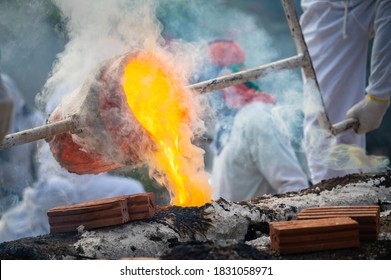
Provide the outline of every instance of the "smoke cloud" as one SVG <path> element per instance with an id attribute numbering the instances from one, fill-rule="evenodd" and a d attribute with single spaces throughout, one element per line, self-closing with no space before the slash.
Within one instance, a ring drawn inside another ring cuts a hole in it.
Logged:
<path id="1" fill-rule="evenodd" d="M 16 83 L 21 91 L 28 106 L 35 107 L 34 99 L 36 95 L 42 88 L 47 78 L 53 62 L 57 53 L 62 51 L 66 39 L 61 30 L 56 7 L 49 0 L 23 1 L 0 1 L 0 71 L 10 76 Z"/>
<path id="2" fill-rule="evenodd" d="M 66 85 L 68 93 L 78 87 L 97 64 L 105 60 L 132 50 L 143 48 L 146 45 L 158 42 L 160 38 L 160 26 L 153 15 L 155 7 L 153 1 L 127 1 L 123 0 L 109 1 L 98 0 L 96 1 L 80 1 L 73 0 L 69 1 L 54 1 L 61 11 L 63 16 L 66 20 L 66 28 L 69 41 L 66 45 L 64 51 L 58 55 L 50 77 L 47 81 L 42 92 L 37 99 L 38 104 L 46 104 L 47 101 L 59 87 Z"/>

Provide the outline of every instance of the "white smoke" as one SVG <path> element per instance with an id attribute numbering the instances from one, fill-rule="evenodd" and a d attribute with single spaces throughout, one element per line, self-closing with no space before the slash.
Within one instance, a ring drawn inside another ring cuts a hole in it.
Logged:
<path id="1" fill-rule="evenodd" d="M 75 0 L 65 1 L 54 1 L 61 11 L 63 16 L 66 20 L 67 32 L 69 39 L 64 51 L 59 54 L 53 68 L 51 77 L 47 81 L 42 92 L 37 100 L 40 103 L 46 104 L 51 95 L 59 86 L 68 85 L 70 91 L 81 85 L 86 77 L 98 63 L 123 53 L 142 48 L 149 44 L 155 44 L 161 40 L 160 35 L 161 28 L 154 16 L 155 5 L 155 1 L 128 1 L 124 0 L 106 1 L 102 0 L 90 1 L 79 1 Z"/>
<path id="2" fill-rule="evenodd" d="M 65 39 L 61 34 L 61 24 L 56 24 L 56 10 L 53 4 L 47 0 L 36 0 L 34 1 L 0 1 L 0 71 L 10 76 L 18 85 L 24 96 L 27 105 L 34 107 L 34 99 L 36 95 L 41 89 L 46 80 L 56 54 L 62 50 Z"/>

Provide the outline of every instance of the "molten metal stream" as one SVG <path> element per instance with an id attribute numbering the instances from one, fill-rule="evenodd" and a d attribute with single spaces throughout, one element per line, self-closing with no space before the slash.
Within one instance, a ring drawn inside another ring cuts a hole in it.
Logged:
<path id="1" fill-rule="evenodd" d="M 163 60 L 150 53 L 140 52 L 136 57 L 130 60 L 125 69 L 123 77 L 123 86 L 126 96 L 128 105 L 136 118 L 147 131 L 155 142 L 157 147 L 156 151 L 152 151 L 151 157 L 148 162 L 150 166 L 157 171 L 162 178 L 162 183 L 170 190 L 171 204 L 183 206 L 200 206 L 211 201 L 211 194 L 206 175 L 198 158 L 202 159 L 202 151 L 191 143 L 191 134 L 190 126 L 192 110 L 190 92 L 175 73 Z"/>

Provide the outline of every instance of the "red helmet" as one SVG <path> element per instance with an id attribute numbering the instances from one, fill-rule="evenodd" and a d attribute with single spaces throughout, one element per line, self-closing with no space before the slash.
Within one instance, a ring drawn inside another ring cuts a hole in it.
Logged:
<path id="1" fill-rule="evenodd" d="M 235 64 L 243 64 L 245 59 L 245 54 L 241 46 L 237 42 L 229 40 L 218 40 L 213 42 L 209 43 L 208 50 L 208 54 L 211 61 L 218 66 L 222 67 L 226 67 Z"/>
<path id="2" fill-rule="evenodd" d="M 222 67 L 228 67 L 220 73 L 225 75 L 238 71 L 244 70 L 244 66 L 245 54 L 243 49 L 237 42 L 229 40 L 219 40 L 209 43 L 208 50 L 208 54 L 211 61 L 216 65 Z M 240 84 L 226 88 L 221 90 L 224 99 L 232 108 L 239 108 L 252 102 L 261 102 L 269 104 L 275 104 L 276 100 L 275 97 L 267 93 L 261 92 L 259 88 L 253 82 L 248 82 L 246 83 Z M 239 67 L 235 67 L 234 65 L 240 65 Z"/>

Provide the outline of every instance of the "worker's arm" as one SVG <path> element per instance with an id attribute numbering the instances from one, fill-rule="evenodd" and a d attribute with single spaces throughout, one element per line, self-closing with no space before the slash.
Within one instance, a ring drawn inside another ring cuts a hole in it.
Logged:
<path id="1" fill-rule="evenodd" d="M 8 131 L 10 126 L 13 103 L 11 98 L 7 92 L 3 84 L 1 76 L 0 77 L 0 142 L 1 142 Z"/>
<path id="2" fill-rule="evenodd" d="M 383 1 L 377 1 L 375 20 L 375 33 L 371 61 L 371 71 L 368 85 L 366 89 L 367 94 L 365 98 L 354 106 L 347 112 L 347 116 L 351 118 L 355 118 L 359 121 L 359 125 L 356 130 L 357 133 L 365 133 L 373 130 L 379 127 L 390 103 L 391 89 L 391 0 L 385 0 Z"/>

